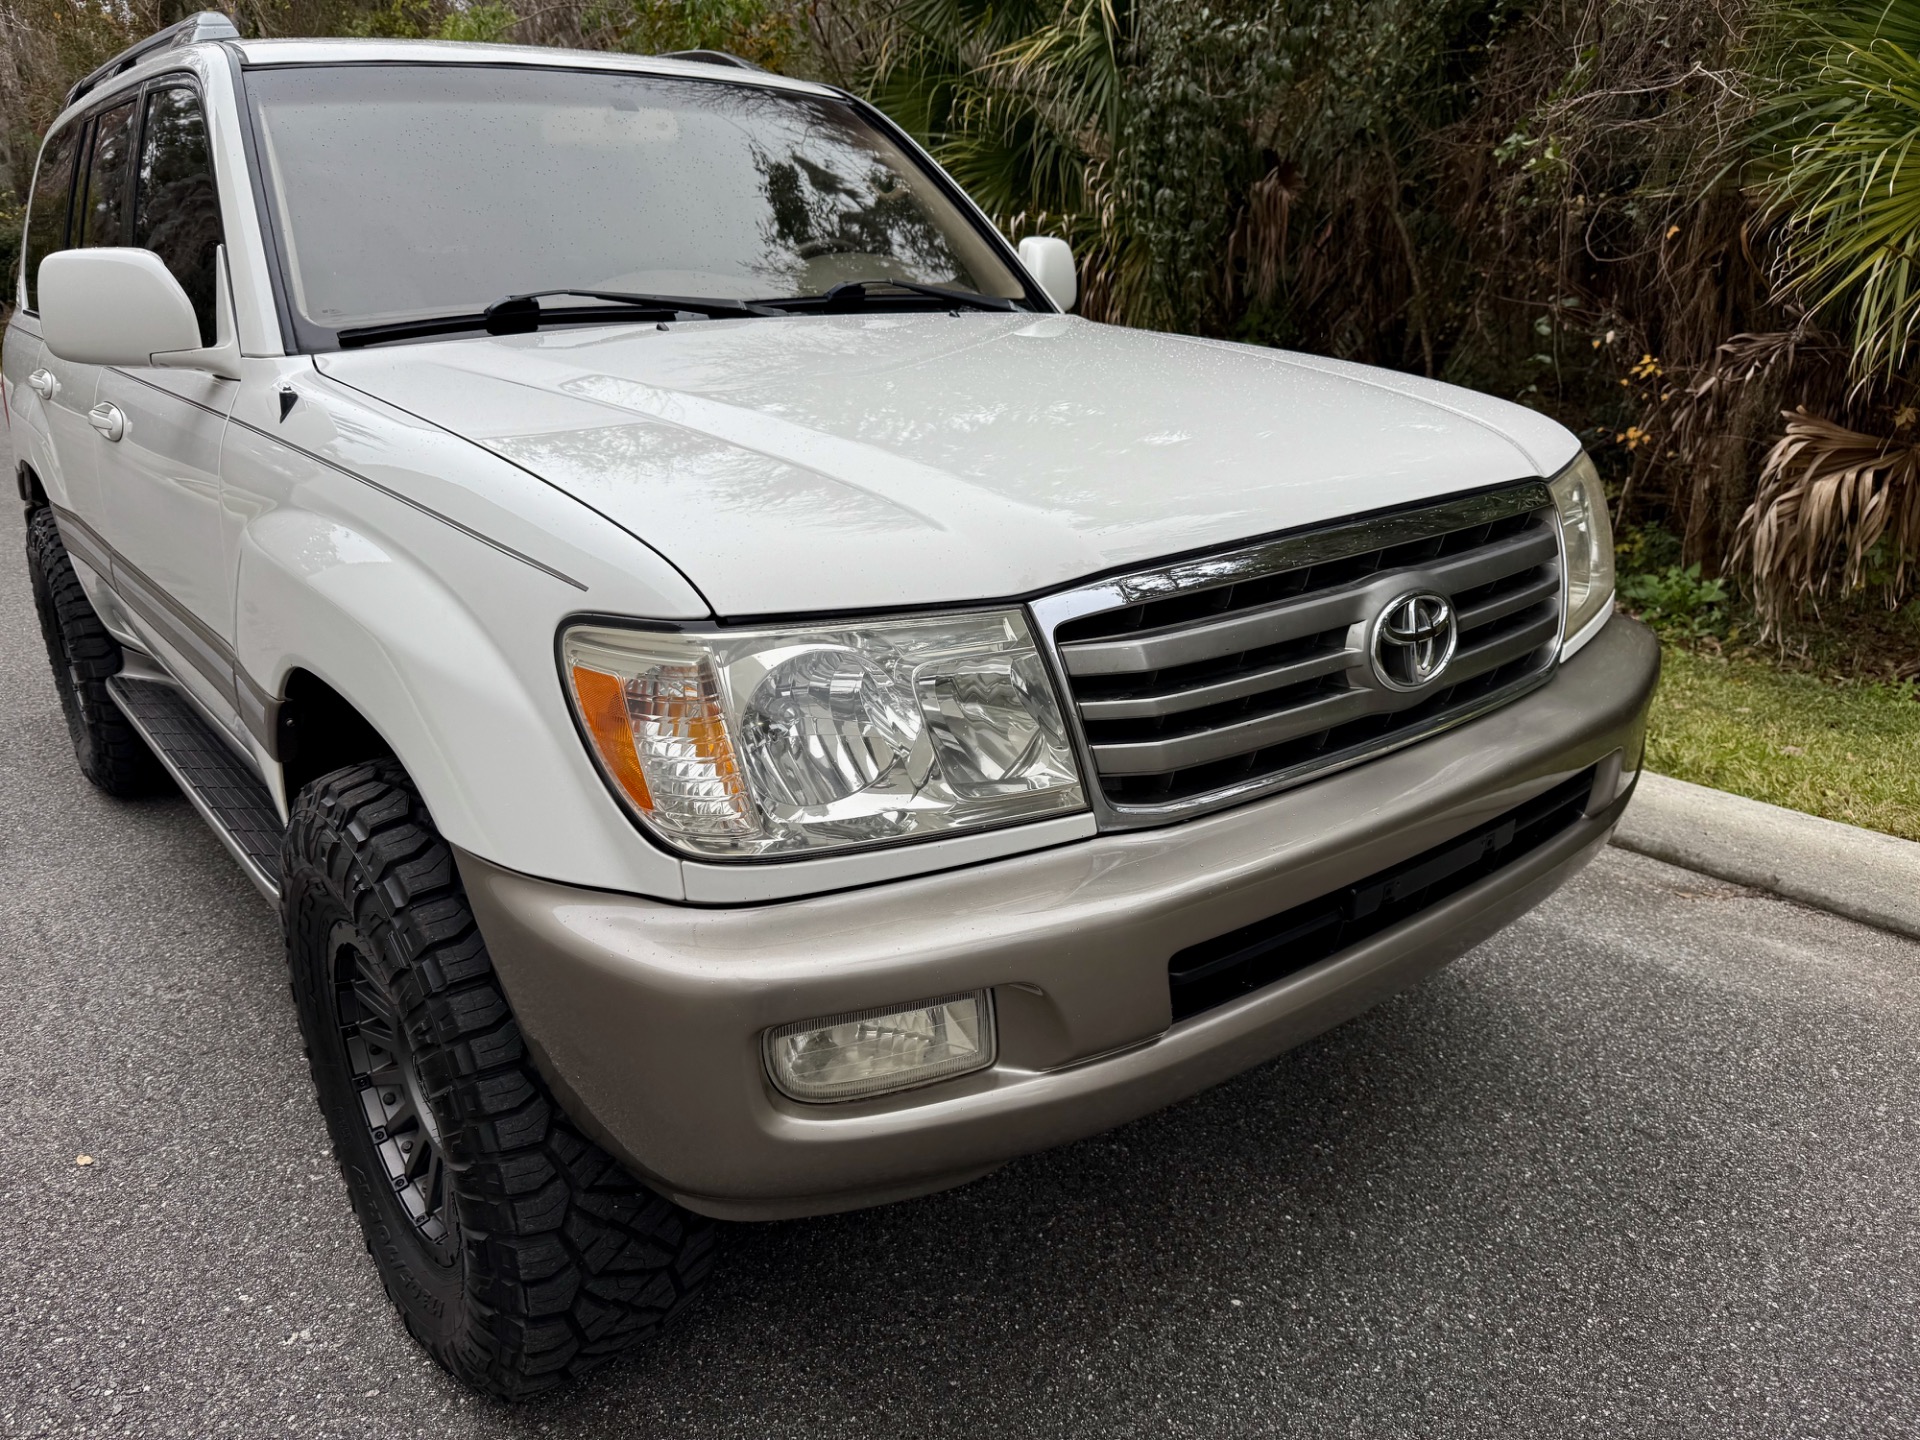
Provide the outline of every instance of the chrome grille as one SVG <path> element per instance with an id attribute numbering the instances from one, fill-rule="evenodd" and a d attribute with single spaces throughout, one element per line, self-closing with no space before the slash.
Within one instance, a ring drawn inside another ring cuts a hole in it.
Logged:
<path id="1" fill-rule="evenodd" d="M 1155 823 L 1275 790 L 1403 744 L 1509 701 L 1551 674 L 1560 633 L 1562 600 L 1558 530 L 1550 495 L 1543 483 L 1531 483 L 1281 539 L 1109 580 L 1035 602 L 1033 609 L 1061 664 L 1109 825 Z M 1374 629 L 1387 607 L 1412 592 L 1433 592 L 1450 601 L 1458 635 L 1452 659 L 1431 683 L 1408 690 L 1383 682 L 1371 658 Z"/>

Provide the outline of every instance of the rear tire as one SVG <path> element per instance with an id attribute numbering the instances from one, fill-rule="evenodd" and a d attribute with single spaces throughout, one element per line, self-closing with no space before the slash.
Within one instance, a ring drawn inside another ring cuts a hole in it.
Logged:
<path id="1" fill-rule="evenodd" d="M 51 508 L 36 509 L 28 518 L 26 548 L 32 590 L 56 686 L 81 771 L 94 786 L 119 798 L 162 793 L 173 787 L 162 766 L 116 705 L 105 682 L 122 668 L 123 648 L 105 628 L 87 598 L 60 537 Z"/>
<path id="2" fill-rule="evenodd" d="M 594 1368 L 655 1331 L 686 1304 L 712 1265 L 712 1225 L 645 1189 L 568 1122 L 532 1064 L 461 886 L 453 856 L 397 762 L 350 766 L 312 782 L 296 800 L 283 849 L 283 910 L 293 985 L 318 1095 L 364 1236 L 385 1287 L 411 1333 L 444 1366 L 468 1384 L 504 1399 L 519 1400 Z"/>

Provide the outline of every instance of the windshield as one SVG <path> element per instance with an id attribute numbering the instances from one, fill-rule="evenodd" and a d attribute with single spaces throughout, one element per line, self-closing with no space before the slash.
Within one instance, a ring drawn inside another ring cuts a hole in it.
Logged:
<path id="1" fill-rule="evenodd" d="M 850 103 L 725 82 L 582 70 L 404 64 L 253 69 L 246 78 L 283 245 L 291 303 L 306 328 L 339 329 L 477 312 L 508 295 L 568 288 L 730 299 L 814 297 L 847 280 L 900 280 L 1020 300 L 1024 285 L 933 177 Z"/>

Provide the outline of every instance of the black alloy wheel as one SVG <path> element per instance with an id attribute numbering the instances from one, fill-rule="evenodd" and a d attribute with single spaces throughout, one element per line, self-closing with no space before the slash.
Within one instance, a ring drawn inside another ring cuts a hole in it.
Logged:
<path id="1" fill-rule="evenodd" d="M 402 1018 L 402 1004 L 367 957 L 351 927 L 336 924 L 333 940 L 334 1017 L 370 1145 L 394 1194 L 426 1246 L 439 1260 L 451 1264 L 456 1255 L 456 1238 L 441 1134 L 422 1085 Z"/>

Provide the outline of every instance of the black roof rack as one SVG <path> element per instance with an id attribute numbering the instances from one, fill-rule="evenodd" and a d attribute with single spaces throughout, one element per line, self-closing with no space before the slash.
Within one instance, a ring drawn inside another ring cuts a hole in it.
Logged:
<path id="1" fill-rule="evenodd" d="M 656 57 L 737 68 L 764 73 L 764 68 L 742 58 L 720 50 L 700 48 L 665 52 Z"/>
<path id="2" fill-rule="evenodd" d="M 67 94 L 66 102 L 69 106 L 111 77 L 127 70 L 158 51 L 186 46 L 201 42 L 239 38 L 239 31 L 229 17 L 217 11 L 203 11 L 162 30 L 122 52 L 74 85 Z"/>

